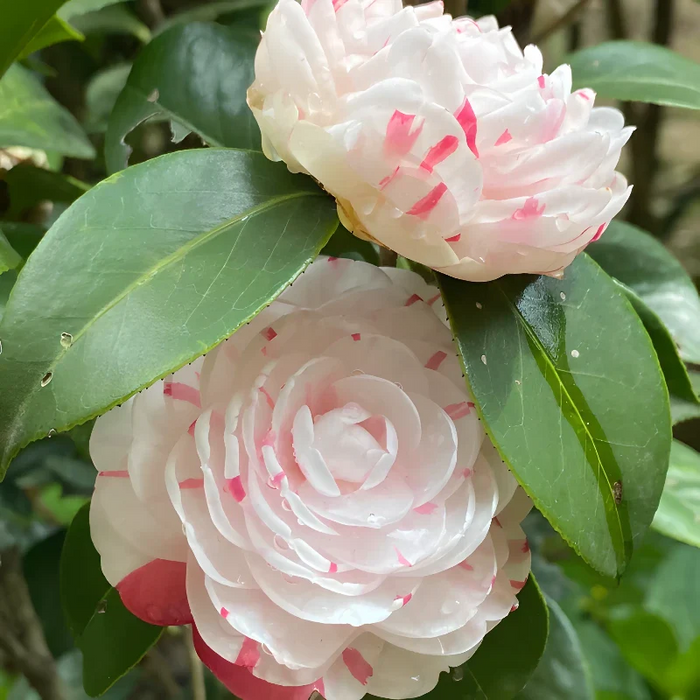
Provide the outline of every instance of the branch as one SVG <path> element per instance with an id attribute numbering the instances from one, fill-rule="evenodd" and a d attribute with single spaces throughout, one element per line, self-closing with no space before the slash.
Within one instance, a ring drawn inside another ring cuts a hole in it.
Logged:
<path id="1" fill-rule="evenodd" d="M 2 552 L 0 563 L 0 648 L 8 658 L 9 662 L 21 672 L 43 700 L 65 700 L 64 690 L 58 674 L 55 662 L 48 648 L 39 619 L 33 606 L 22 568 L 21 555 L 15 547 Z"/>
<path id="2" fill-rule="evenodd" d="M 534 38 L 533 43 L 539 44 L 548 38 L 558 30 L 566 27 L 570 24 L 574 22 L 579 12 L 588 4 L 589 0 L 579 0 L 560 16 L 553 21 L 550 25 L 546 27 Z"/>

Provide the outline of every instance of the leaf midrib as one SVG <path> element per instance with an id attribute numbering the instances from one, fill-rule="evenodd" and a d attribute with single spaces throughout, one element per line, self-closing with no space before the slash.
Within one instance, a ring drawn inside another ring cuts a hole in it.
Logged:
<path id="1" fill-rule="evenodd" d="M 500 284 L 496 284 L 497 289 L 503 296 L 507 305 L 511 310 L 514 316 L 540 351 L 547 364 L 553 371 L 564 395 L 573 409 L 578 420 L 594 451 L 595 456 L 609 488 L 611 498 L 614 503 L 614 494 L 611 481 L 600 456 L 596 440 L 590 431 L 566 385 L 561 379 L 559 371 L 542 344 L 539 338 L 515 304 L 510 299 Z M 618 508 L 614 506 L 615 521 L 618 526 L 620 542 L 624 543 L 625 537 L 620 515 Z M 624 561 L 624 550 L 622 554 Z"/>
<path id="2" fill-rule="evenodd" d="M 68 347 L 61 347 L 54 360 L 48 367 L 42 368 L 42 372 L 53 372 L 78 339 L 82 337 L 98 320 L 116 306 L 132 292 L 140 286 L 156 276 L 162 271 L 183 258 L 190 252 L 246 218 L 258 215 L 266 211 L 289 201 L 306 196 L 313 197 L 324 196 L 322 192 L 302 191 L 272 198 L 261 204 L 246 210 L 227 220 L 218 226 L 191 239 L 145 271 L 107 304 L 96 314 L 92 316 L 82 329 L 74 335 L 72 344 Z M 18 405 L 14 415 L 14 419 L 7 428 L 8 435 L 14 434 L 26 407 L 38 392 L 41 385 L 37 384 L 34 388 L 27 392 L 23 401 Z"/>

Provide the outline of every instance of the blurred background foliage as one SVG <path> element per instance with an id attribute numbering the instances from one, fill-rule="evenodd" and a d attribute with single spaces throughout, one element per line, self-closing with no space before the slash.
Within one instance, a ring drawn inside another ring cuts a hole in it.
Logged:
<path id="1" fill-rule="evenodd" d="M 166 152 L 203 145 L 200 137 L 189 132 L 187 116 L 200 107 L 171 66 L 188 70 L 187 35 L 193 21 L 214 22 L 250 39 L 251 49 L 270 9 L 269 0 L 70 0 L 35 40 L 31 51 L 0 82 L 0 244 L 6 239 L 25 258 L 63 209 L 108 173 L 106 158 L 124 160 L 123 136 L 133 164 Z M 550 641 L 538 671 L 518 697 L 524 700 L 700 700 L 700 454 L 698 409 L 677 407 L 674 450 L 664 499 L 654 527 L 620 583 L 599 576 L 578 559 L 540 515 L 533 513 L 527 522 L 535 572 L 550 605 Z M 0 700 L 84 700 L 81 651 L 76 649 L 60 608 L 59 561 L 68 523 L 90 497 L 96 475 L 87 451 L 91 424 L 32 444 L 17 456 L 0 491 Z M 620 166 L 636 187 L 623 217 L 656 236 L 675 253 L 696 283 L 700 276 L 700 111 L 626 102 L 622 107 L 637 130 Z M 452 14 L 497 14 L 502 24 L 511 24 L 521 44 L 533 41 L 541 45 L 549 71 L 574 51 L 612 39 L 643 40 L 670 47 L 696 62 L 700 57 L 700 4 L 694 0 L 446 0 Z M 167 630 L 137 666 L 106 693 L 107 700 L 222 700 L 230 696 L 195 662 L 185 629 Z M 27 148 L 13 148 L 13 135 L 22 130 L 24 109 L 32 109 L 43 130 Z M 169 63 L 172 84 L 144 92 L 161 62 Z M 0 315 L 17 272 L 0 270 Z M 250 75 L 235 71 L 237 56 L 230 56 L 232 79 L 250 81 Z M 431 694 L 437 700 L 458 700 L 453 690 Z M 112 112 L 119 98 L 121 116 L 116 120 Z M 339 236 L 331 244 L 345 246 Z"/>

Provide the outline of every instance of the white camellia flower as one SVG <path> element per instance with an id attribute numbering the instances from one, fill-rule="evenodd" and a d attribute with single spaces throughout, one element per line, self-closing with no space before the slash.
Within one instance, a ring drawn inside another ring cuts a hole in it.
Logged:
<path id="1" fill-rule="evenodd" d="M 509 28 L 499 29 L 493 16 L 474 21 L 443 14 L 442 1 L 405 9 L 398 0 L 281 0 L 271 14 L 256 57 L 256 78 L 247 98 L 262 131 L 264 152 L 272 159 L 285 161 L 291 171 L 309 173 L 336 198 L 341 221 L 354 233 L 451 276 L 474 281 L 491 280 L 510 273 L 535 273 L 559 276 L 587 244 L 597 239 L 631 193 L 625 178 L 614 170 L 631 131 L 617 109 L 593 107 L 595 93 L 587 88 L 572 92 L 571 70 L 566 64 L 544 75 L 542 55 L 535 45 L 520 49 Z"/>
<path id="2" fill-rule="evenodd" d="M 530 553 L 520 524 L 531 506 L 484 433 L 465 386 L 437 290 L 414 273 L 335 258 L 319 258 L 281 297 L 214 351 L 97 420 L 90 449 L 99 473 L 90 513 L 91 531 L 106 576 L 134 615 L 157 625 L 192 624 L 199 657 L 242 700 L 305 700 L 316 689 L 328 700 L 358 700 L 368 693 L 387 698 L 418 697 L 435 687 L 440 673 L 463 663 L 474 653 L 487 632 L 511 612 L 530 571 Z"/>

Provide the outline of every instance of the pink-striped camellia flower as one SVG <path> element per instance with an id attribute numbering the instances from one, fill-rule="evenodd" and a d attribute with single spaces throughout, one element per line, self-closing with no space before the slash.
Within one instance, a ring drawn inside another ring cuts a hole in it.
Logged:
<path id="1" fill-rule="evenodd" d="M 632 128 L 625 127 L 621 112 L 610 108 L 593 108 L 595 93 L 588 88 L 572 92 L 571 70 L 566 64 L 544 75 L 542 55 L 535 45 L 520 49 L 509 28 L 500 29 L 492 16 L 473 21 L 444 14 L 442 2 L 403 8 L 399 0 L 291 0 L 281 0 L 271 14 L 256 57 L 256 78 L 247 99 L 262 131 L 264 151 L 270 159 L 285 161 L 291 171 L 308 173 L 336 198 L 341 221 L 359 237 L 375 241 L 406 257 L 457 278 L 484 282 L 510 273 L 533 273 L 560 276 L 578 253 L 599 237 L 627 200 L 631 189 L 615 168 Z"/>
<path id="2" fill-rule="evenodd" d="M 215 350 L 97 420 L 90 449 L 99 473 L 90 513 L 91 532 L 107 579 L 117 588 L 126 607 L 143 620 L 160 625 L 192 624 L 200 659 L 242 700 L 307 700 L 315 689 L 328 700 L 358 700 L 368 693 L 387 698 L 418 697 L 435 687 L 440 672 L 461 664 L 473 654 L 486 634 L 518 605 L 516 596 L 528 577 L 531 556 L 520 523 L 531 506 L 484 433 L 465 386 L 437 290 L 414 273 L 342 259 L 319 258 L 281 297 Z"/>

